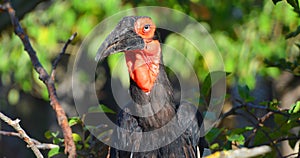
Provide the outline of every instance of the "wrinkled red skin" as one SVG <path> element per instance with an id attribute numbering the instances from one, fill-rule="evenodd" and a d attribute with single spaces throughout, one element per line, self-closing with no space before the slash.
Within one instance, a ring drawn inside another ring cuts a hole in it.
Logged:
<path id="1" fill-rule="evenodd" d="M 144 40 L 145 45 L 143 50 L 128 51 L 126 52 L 125 53 L 126 62 L 131 79 L 136 82 L 136 83 L 145 93 L 150 92 L 155 82 L 159 72 L 159 68 L 161 52 L 159 40 L 154 40 L 153 38 L 155 30 L 155 26 L 151 20 L 152 19 L 146 18 L 140 18 L 135 24 L 135 32 L 143 38 Z M 150 29 L 146 30 L 143 29 L 146 24 L 150 24 Z"/>

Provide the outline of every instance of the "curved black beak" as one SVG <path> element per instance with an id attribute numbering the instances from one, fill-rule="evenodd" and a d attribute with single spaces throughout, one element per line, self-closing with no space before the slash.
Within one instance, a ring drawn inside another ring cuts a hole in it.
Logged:
<path id="1" fill-rule="evenodd" d="M 120 21 L 116 27 L 109 35 L 102 44 L 98 50 L 97 54 L 95 58 L 96 61 L 101 61 L 108 56 L 115 53 L 120 52 L 124 52 L 132 50 L 140 50 L 144 48 L 144 42 L 142 38 L 134 32 L 134 24 L 137 18 L 138 17 L 129 16 L 131 17 L 125 17 Z"/>

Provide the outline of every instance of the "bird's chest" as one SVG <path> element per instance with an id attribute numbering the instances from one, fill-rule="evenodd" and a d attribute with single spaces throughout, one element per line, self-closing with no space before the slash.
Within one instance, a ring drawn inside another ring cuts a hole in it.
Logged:
<path id="1" fill-rule="evenodd" d="M 141 126 L 144 132 L 150 131 L 153 130 L 160 128 L 164 126 L 168 123 L 173 119 L 174 119 L 175 113 L 175 109 L 170 106 L 166 105 L 160 106 L 162 105 L 155 104 L 151 104 L 153 105 L 147 105 L 151 107 L 144 107 L 140 106 L 136 108 L 135 109 L 137 114 L 143 117 L 137 117 L 137 119 L 139 126 Z"/>

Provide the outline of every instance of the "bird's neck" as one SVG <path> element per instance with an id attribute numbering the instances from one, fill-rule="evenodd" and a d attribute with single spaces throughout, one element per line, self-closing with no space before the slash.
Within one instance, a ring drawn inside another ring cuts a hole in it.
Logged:
<path id="1" fill-rule="evenodd" d="M 153 40 L 149 41 L 145 40 L 145 45 L 143 50 L 129 51 L 125 53 L 126 62 L 130 76 L 131 79 L 137 84 L 140 89 L 147 93 L 151 91 L 159 73 L 160 66 L 161 62 L 161 51 L 160 44 L 157 40 Z"/>
<path id="2" fill-rule="evenodd" d="M 171 104 L 175 104 L 173 100 L 174 100 L 173 95 L 173 89 L 165 71 L 164 65 L 161 63 L 160 62 L 158 73 L 156 77 L 152 87 L 150 91 L 149 92 L 145 92 L 137 83 L 136 81 L 131 78 L 130 79 L 130 94 L 134 102 L 140 105 L 144 105 L 146 104 L 155 102 L 158 99 L 165 101 L 166 101 Z"/>
<path id="3" fill-rule="evenodd" d="M 168 79 L 163 65 L 160 64 L 159 73 L 153 86 L 150 92 L 146 93 L 137 85 L 135 81 L 131 79 L 130 88 L 130 93 L 134 104 L 130 107 L 133 112 L 141 117 L 136 117 L 139 123 L 143 130 L 152 131 L 150 130 L 158 129 L 162 127 L 168 123 L 174 117 L 176 112 L 176 108 L 173 97 L 173 90 L 171 85 Z"/>
<path id="4" fill-rule="evenodd" d="M 175 114 L 175 105 L 173 97 L 173 90 L 169 80 L 166 74 L 162 60 L 162 56 L 160 47 L 154 47 L 154 45 L 149 45 L 146 50 L 125 53 L 126 62 L 130 76 L 130 93 L 133 100 L 135 102 L 134 107 L 130 107 L 140 116 L 145 114 L 148 116 L 139 118 L 141 126 L 146 127 L 143 129 L 153 129 L 160 128 L 172 119 Z"/>

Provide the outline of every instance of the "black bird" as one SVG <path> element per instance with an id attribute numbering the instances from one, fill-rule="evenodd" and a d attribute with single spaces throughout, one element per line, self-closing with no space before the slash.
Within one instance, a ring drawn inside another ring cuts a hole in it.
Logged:
<path id="1" fill-rule="evenodd" d="M 110 154 L 111 158 L 125 158 L 129 157 L 144 158 L 164 158 L 168 157 L 189 158 L 199 157 L 198 152 L 202 155 L 204 149 L 207 145 L 204 137 L 199 136 L 205 131 L 200 130 L 202 122 L 202 117 L 196 107 L 184 101 L 176 106 L 173 95 L 173 89 L 165 71 L 162 59 L 162 55 L 160 43 L 156 35 L 156 27 L 151 18 L 144 16 L 129 16 L 123 18 L 105 40 L 100 47 L 97 53 L 96 60 L 102 60 L 111 54 L 119 52 L 124 52 L 130 77 L 130 92 L 133 102 L 125 106 L 118 114 L 117 124 L 120 128 L 114 129 L 115 141 L 118 149 L 112 148 Z M 160 132 L 151 135 L 144 135 L 139 133 L 147 133 L 158 131 Z M 158 145 L 163 142 L 167 142 L 162 146 Z M 167 128 L 167 124 L 174 125 Z M 180 129 L 183 130 L 180 134 Z"/>

